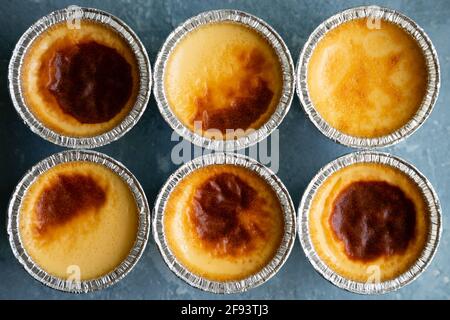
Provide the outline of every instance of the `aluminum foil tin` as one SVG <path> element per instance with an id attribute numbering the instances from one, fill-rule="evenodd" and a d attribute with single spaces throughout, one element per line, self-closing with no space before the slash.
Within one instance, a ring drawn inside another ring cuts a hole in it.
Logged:
<path id="1" fill-rule="evenodd" d="M 248 147 L 264 139 L 272 133 L 279 125 L 289 110 L 295 90 L 295 86 L 294 65 L 289 50 L 282 39 L 271 26 L 261 19 L 247 13 L 236 10 L 216 10 L 202 13 L 189 19 L 174 30 L 169 36 L 158 54 L 154 69 L 154 93 L 160 112 L 166 121 L 176 133 L 196 145 L 209 149 L 220 151 L 225 151 L 236 150 Z M 269 120 L 260 128 L 244 136 L 234 140 L 215 140 L 204 137 L 200 133 L 195 133 L 185 126 L 181 122 L 172 111 L 165 94 L 164 81 L 164 75 L 166 64 L 170 55 L 181 39 L 199 26 L 211 23 L 223 22 L 225 21 L 238 23 L 255 30 L 261 35 L 271 44 L 278 56 L 281 65 L 283 77 L 283 88 L 279 103 L 275 111 Z"/>
<path id="2" fill-rule="evenodd" d="M 435 48 L 430 39 L 420 26 L 411 19 L 395 10 L 374 6 L 363 6 L 346 10 L 331 17 L 319 25 L 309 37 L 300 55 L 297 68 L 297 93 L 303 107 L 310 119 L 319 130 L 326 136 L 332 140 L 347 146 L 357 148 L 373 148 L 389 146 L 399 142 L 405 139 L 412 134 L 423 124 L 430 114 L 433 108 L 438 96 L 440 85 L 440 70 L 438 58 Z M 307 67 L 312 54 L 318 43 L 327 32 L 348 21 L 368 17 L 388 21 L 397 25 L 410 34 L 417 42 L 424 54 L 428 71 L 428 80 L 426 92 L 422 103 L 417 112 L 411 120 L 402 127 L 389 135 L 375 138 L 363 138 L 351 136 L 337 130 L 329 125 L 316 110 L 310 98 L 307 83 Z"/>
<path id="3" fill-rule="evenodd" d="M 192 286 L 208 292 L 226 294 L 243 292 L 260 285 L 267 281 L 277 273 L 288 258 L 294 243 L 296 235 L 296 225 L 295 210 L 288 191 L 277 176 L 269 169 L 255 160 L 238 154 L 228 153 L 216 153 L 199 157 L 182 166 L 172 174 L 162 188 L 157 198 L 154 209 L 153 216 L 153 232 L 154 238 L 165 261 L 169 268 L 180 278 Z M 163 222 L 165 209 L 171 193 L 175 188 L 179 182 L 191 173 L 200 168 L 216 164 L 230 164 L 244 167 L 260 175 L 273 189 L 277 195 L 283 210 L 285 232 L 280 246 L 274 258 L 259 272 L 243 280 L 224 282 L 212 281 L 201 277 L 191 272 L 180 263 L 171 251 L 167 243 Z"/>
<path id="4" fill-rule="evenodd" d="M 364 294 L 381 294 L 396 290 L 410 283 L 422 274 L 433 258 L 438 246 L 442 231 L 441 224 L 441 209 L 438 197 L 428 179 L 412 165 L 401 159 L 386 153 L 371 151 L 361 151 L 343 156 L 333 161 L 322 168 L 312 180 L 306 189 L 300 204 L 298 214 L 299 234 L 300 242 L 307 257 L 317 272 L 333 284 L 341 288 L 355 293 Z M 309 210 L 313 199 L 324 181 L 334 173 L 343 168 L 356 163 L 377 163 L 387 165 L 395 168 L 407 175 L 410 179 L 416 183 L 421 190 L 428 208 L 430 217 L 430 228 L 427 241 L 424 249 L 421 255 L 410 269 L 396 278 L 391 280 L 378 283 L 363 283 L 350 280 L 341 276 L 331 269 L 325 264 L 317 253 L 311 241 L 309 230 Z"/>
<path id="5" fill-rule="evenodd" d="M 7 229 L 10 245 L 15 256 L 29 274 L 42 283 L 52 288 L 63 291 L 75 293 L 85 293 L 106 288 L 116 283 L 128 274 L 136 264 L 140 258 L 146 246 L 149 237 L 150 211 L 145 194 L 137 179 L 133 175 L 124 165 L 108 156 L 98 152 L 82 150 L 71 150 L 55 154 L 43 160 L 31 168 L 24 176 L 15 189 L 9 204 L 8 215 Z M 128 185 L 134 196 L 138 210 L 139 218 L 139 222 L 136 240 L 127 258 L 115 269 L 108 274 L 94 280 L 82 281 L 78 284 L 52 276 L 37 265 L 28 254 L 23 246 L 19 231 L 19 218 L 21 205 L 28 189 L 41 174 L 59 164 L 74 161 L 85 161 L 100 164 L 108 168 L 122 178 L 124 182 Z"/>
<path id="6" fill-rule="evenodd" d="M 75 148 L 94 148 L 107 144 L 120 138 L 136 124 L 145 110 L 150 96 L 151 88 L 151 68 L 148 56 L 145 48 L 137 36 L 128 25 L 116 17 L 106 12 L 91 8 L 83 8 L 75 6 L 71 6 L 67 8 L 53 12 L 48 15 L 41 18 L 24 33 L 16 45 L 11 58 L 8 71 L 9 89 L 12 101 L 17 111 L 23 120 L 30 128 L 34 133 L 51 142 L 64 147 Z M 111 130 L 98 136 L 88 137 L 72 137 L 62 135 L 48 128 L 38 119 L 33 114 L 28 108 L 22 93 L 21 84 L 21 70 L 24 58 L 28 50 L 34 41 L 44 32 L 54 25 L 63 22 L 73 21 L 73 19 L 88 20 L 106 25 L 115 31 L 124 38 L 129 45 L 135 56 L 139 70 L 140 78 L 139 90 L 135 104 L 130 112 L 121 123 Z"/>

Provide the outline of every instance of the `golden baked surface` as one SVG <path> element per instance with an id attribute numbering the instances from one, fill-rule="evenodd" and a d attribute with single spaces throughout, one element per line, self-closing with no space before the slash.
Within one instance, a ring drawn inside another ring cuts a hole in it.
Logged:
<path id="1" fill-rule="evenodd" d="M 366 19 L 357 19 L 345 23 L 328 32 L 319 42 L 312 54 L 308 67 L 307 82 L 310 96 L 315 108 L 328 124 L 340 131 L 351 136 L 371 138 L 387 135 L 402 127 L 414 116 L 421 104 L 425 94 L 427 82 L 427 69 L 423 53 L 415 40 L 405 31 L 390 22 L 382 21 L 379 29 L 369 28 Z"/>
<path id="2" fill-rule="evenodd" d="M 397 169 L 385 165 L 365 163 L 352 165 L 336 172 L 324 182 L 313 199 L 309 215 L 310 236 L 314 247 L 321 258 L 330 268 L 345 278 L 360 282 L 372 280 L 386 281 L 394 278 L 407 271 L 420 255 L 426 243 L 429 226 L 428 210 L 421 192 L 415 183 L 408 177 Z"/>
<path id="3" fill-rule="evenodd" d="M 39 36 L 32 44 L 26 53 L 22 69 L 21 82 L 25 100 L 31 111 L 45 126 L 62 135 L 77 137 L 89 137 L 104 133 L 112 129 L 122 121 L 134 105 L 137 94 L 139 81 L 139 74 L 134 55 L 129 46 L 121 36 L 111 29 L 97 23 L 81 20 L 81 29 L 69 29 L 65 23 L 57 24 Z"/>
<path id="4" fill-rule="evenodd" d="M 136 239 L 138 223 L 138 213 L 134 198 L 130 190 L 121 178 L 104 166 L 88 162 L 71 162 L 55 166 L 37 178 L 28 190 L 22 203 L 19 221 L 20 237 L 26 251 L 39 266 L 50 274 L 63 279 L 71 277 L 71 265 L 79 266 L 81 280 L 88 280 L 100 277 L 115 269 L 128 255 Z"/>
<path id="5" fill-rule="evenodd" d="M 186 177 L 179 183 L 171 194 L 164 215 L 164 227 L 169 248 L 181 263 L 190 271 L 202 277 L 216 281 L 229 281 L 243 279 L 259 271 L 268 264 L 278 250 L 284 231 L 284 221 L 281 207 L 276 195 L 270 186 L 258 175 L 242 167 L 231 165 L 213 165 L 195 171 Z"/>
<path id="6" fill-rule="evenodd" d="M 178 43 L 168 59 L 164 77 L 165 94 L 172 110 L 181 122 L 190 129 L 194 131 L 194 122 L 199 121 L 202 125 L 195 127 L 196 131 L 215 129 L 219 133 L 226 133 L 226 129 L 257 129 L 267 122 L 275 110 L 280 98 L 282 87 L 282 76 L 280 62 L 272 46 L 260 35 L 255 31 L 238 23 L 222 22 L 201 26 L 189 33 Z"/>

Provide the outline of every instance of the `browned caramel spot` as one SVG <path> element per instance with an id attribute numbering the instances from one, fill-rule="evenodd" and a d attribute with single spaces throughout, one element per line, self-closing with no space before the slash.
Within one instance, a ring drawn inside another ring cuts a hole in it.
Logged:
<path id="1" fill-rule="evenodd" d="M 106 202 L 106 192 L 92 177 L 81 174 L 60 174 L 51 183 L 38 197 L 35 209 L 36 217 L 37 221 L 36 226 L 39 233 L 44 233 L 51 227 L 65 224 L 75 217 L 88 211 L 98 209 Z"/>
<path id="2" fill-rule="evenodd" d="M 226 106 L 218 109 L 211 106 L 212 100 L 208 89 L 203 96 L 197 97 L 195 101 L 197 110 L 193 121 L 201 121 L 203 130 L 213 129 L 217 129 L 226 134 L 226 129 L 247 129 L 267 111 L 274 95 L 267 82 L 258 74 L 268 67 L 268 63 L 262 53 L 257 48 L 250 51 L 238 51 L 236 54 L 241 67 L 244 72 L 244 76 L 236 80 L 238 84 L 238 92 L 234 92 L 230 90 L 226 93 L 229 100 Z"/>
<path id="3" fill-rule="evenodd" d="M 410 242 L 415 237 L 416 213 L 414 204 L 399 187 L 380 181 L 359 181 L 351 184 L 340 193 L 334 203 L 333 211 L 330 217 L 330 223 L 335 234 L 345 245 L 346 254 L 352 259 L 366 261 L 374 260 L 384 255 L 388 256 L 405 252 Z"/>
<path id="4" fill-rule="evenodd" d="M 114 49 L 92 41 L 57 50 L 49 63 L 49 81 L 47 88 L 56 99 L 61 109 L 66 113 L 72 116 L 82 123 L 88 123 L 92 124 L 106 122 L 115 117 L 124 107 L 132 92 L 132 80 L 131 67 L 125 59 Z"/>
<path id="5" fill-rule="evenodd" d="M 222 173 L 212 177 L 196 190 L 193 201 L 192 220 L 194 221 L 196 233 L 204 243 L 213 247 L 222 255 L 240 255 L 252 249 L 252 241 L 258 238 L 265 239 L 266 235 L 263 229 L 257 221 L 267 214 L 262 210 L 258 210 L 258 206 L 257 202 L 264 200 L 257 197 L 256 191 L 244 181 L 236 175 L 229 173 Z"/>

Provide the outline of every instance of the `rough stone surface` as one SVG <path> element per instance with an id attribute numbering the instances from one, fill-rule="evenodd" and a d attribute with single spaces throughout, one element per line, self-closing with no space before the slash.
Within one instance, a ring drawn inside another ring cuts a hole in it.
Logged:
<path id="1" fill-rule="evenodd" d="M 73 4 L 73 0 L 49 1 L 3 1 L 0 13 L 0 109 L 2 113 L 0 121 L 0 229 L 0 298 L 57 299 L 81 299 L 86 298 L 109 299 L 272 299 L 405 299 L 450 298 L 450 285 L 448 280 L 450 271 L 450 237 L 446 230 L 450 225 L 446 215 L 450 200 L 450 128 L 449 91 L 450 45 L 448 38 L 450 23 L 450 3 L 446 1 L 409 1 L 391 0 L 370 2 L 400 10 L 418 22 L 430 36 L 438 50 L 442 72 L 442 84 L 440 96 L 434 111 L 422 128 L 406 141 L 385 150 L 406 159 L 418 167 L 432 182 L 441 200 L 444 218 L 444 232 L 439 250 L 429 269 L 414 283 L 394 293 L 381 296 L 361 296 L 345 292 L 333 286 L 316 273 L 305 257 L 297 239 L 291 255 L 279 274 L 265 284 L 244 294 L 229 296 L 218 296 L 193 289 L 175 276 L 165 265 L 152 239 L 150 240 L 142 259 L 131 274 L 118 284 L 106 290 L 86 295 L 73 295 L 61 293 L 43 286 L 34 280 L 25 272 L 13 256 L 7 240 L 5 224 L 7 205 L 11 192 L 24 173 L 36 162 L 62 149 L 43 140 L 29 130 L 23 123 L 12 106 L 7 86 L 7 66 L 15 44 L 23 32 L 36 20 L 51 11 Z M 171 30 L 186 19 L 202 11 L 221 8 L 233 8 L 243 10 L 263 18 L 277 30 L 286 42 L 295 62 L 308 36 L 320 22 L 342 9 L 364 4 L 366 1 L 224 1 L 142 1 L 78 1 L 77 5 L 95 7 L 108 11 L 121 18 L 134 29 L 146 47 L 153 64 L 160 47 Z M 120 140 L 98 150 L 123 162 L 140 180 L 152 205 L 159 189 L 176 166 L 170 161 L 170 152 L 175 143 L 170 141 L 171 131 L 161 116 L 152 95 L 146 112 L 136 127 Z M 290 111 L 280 127 L 280 152 L 281 159 L 279 175 L 289 189 L 296 207 L 307 184 L 320 167 L 339 156 L 353 150 L 336 144 L 322 135 L 306 117 L 296 96 Z"/>

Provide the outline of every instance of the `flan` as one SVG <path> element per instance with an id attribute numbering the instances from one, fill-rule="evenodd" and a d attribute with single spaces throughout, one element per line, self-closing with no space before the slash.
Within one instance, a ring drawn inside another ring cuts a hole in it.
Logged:
<path id="1" fill-rule="evenodd" d="M 429 228 L 429 213 L 423 196 L 417 184 L 402 172 L 388 165 L 371 163 L 358 163 L 341 169 L 329 176 L 319 188 L 312 201 L 308 219 L 311 241 L 318 255 L 327 266 L 342 277 L 358 282 L 382 282 L 393 279 L 408 271 L 421 255 L 427 240 Z"/>
<path id="2" fill-rule="evenodd" d="M 121 123 L 131 110 L 135 103 L 139 85 L 139 72 L 135 55 L 125 40 L 114 30 L 100 23 L 81 19 L 80 28 L 69 28 L 66 23 L 59 23 L 46 30 L 34 40 L 24 57 L 24 61 L 21 71 L 21 86 L 26 104 L 35 117 L 46 127 L 61 135 L 73 137 L 93 137 L 109 131 Z"/>
<path id="3" fill-rule="evenodd" d="M 277 53 L 268 41 L 256 31 L 242 24 L 230 22 L 218 22 L 207 24 L 197 27 L 182 38 L 170 54 L 166 63 L 164 74 L 164 91 L 171 109 L 180 122 L 190 130 L 208 137 L 222 138 L 229 139 L 245 133 L 252 129 L 257 130 L 268 121 L 276 109 L 280 99 L 283 85 L 282 69 Z"/>
<path id="4" fill-rule="evenodd" d="M 136 240 L 138 225 L 138 211 L 134 197 L 127 184 L 114 172 L 102 165 L 85 161 L 59 164 L 40 175 L 27 190 L 20 208 L 19 219 L 19 233 L 22 244 L 28 254 L 38 266 L 52 276 L 62 279 L 68 279 L 74 272 L 79 273 L 81 281 L 100 278 L 117 268 L 127 257 Z"/>
<path id="5" fill-rule="evenodd" d="M 362 138 L 375 138 L 389 135 L 404 126 L 414 117 L 421 105 L 426 92 L 428 74 L 424 55 L 416 40 L 408 33 L 396 24 L 383 20 L 378 25 L 367 19 L 357 19 L 343 23 L 325 34 L 314 49 L 307 67 L 307 87 L 314 108 L 329 125 L 339 131 L 350 136 Z"/>
<path id="6" fill-rule="evenodd" d="M 226 165 L 212 165 L 195 170 L 180 181 L 171 193 L 166 206 L 163 219 L 164 229 L 169 249 L 180 263 L 188 270 L 200 277 L 213 281 L 234 281 L 244 279 L 262 270 L 272 259 L 278 250 L 284 234 L 284 219 L 281 206 L 276 194 L 267 182 L 257 174 L 243 167 L 228 164 Z"/>

